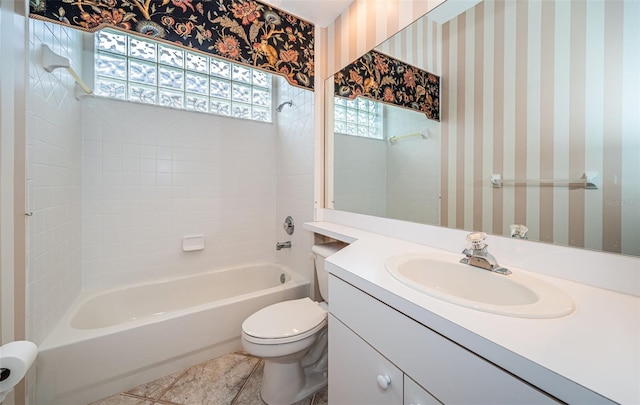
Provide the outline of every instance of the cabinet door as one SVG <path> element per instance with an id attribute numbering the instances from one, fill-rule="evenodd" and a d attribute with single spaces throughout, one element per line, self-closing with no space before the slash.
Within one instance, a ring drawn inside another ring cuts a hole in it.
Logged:
<path id="1" fill-rule="evenodd" d="M 331 275 L 330 280 L 331 301 L 330 308 L 332 314 L 368 343 L 374 350 L 378 351 L 442 402 L 446 404 L 457 404 L 526 405 L 559 404 L 555 399 L 462 347 L 349 284 Z"/>
<path id="2" fill-rule="evenodd" d="M 441 405 L 441 403 L 428 392 L 425 390 L 408 376 L 404 374 L 404 405 Z"/>
<path id="3" fill-rule="evenodd" d="M 332 405 L 400 405 L 403 401 L 403 375 L 401 371 L 333 316 L 329 314 L 329 374 L 328 378 L 329 398 L 328 403 Z"/>

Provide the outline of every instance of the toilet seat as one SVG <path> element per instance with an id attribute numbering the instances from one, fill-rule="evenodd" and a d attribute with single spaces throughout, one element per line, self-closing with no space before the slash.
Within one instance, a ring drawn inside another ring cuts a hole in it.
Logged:
<path id="1" fill-rule="evenodd" d="M 327 311 L 315 302 L 308 298 L 286 301 L 274 304 L 260 310 L 247 318 L 242 325 L 243 336 L 247 341 L 258 344 L 283 344 L 301 340 L 314 334 L 323 328 L 327 322 Z"/>

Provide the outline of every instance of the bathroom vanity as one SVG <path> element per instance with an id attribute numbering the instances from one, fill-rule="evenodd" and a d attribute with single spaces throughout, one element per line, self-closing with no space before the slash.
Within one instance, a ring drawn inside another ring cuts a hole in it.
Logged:
<path id="1" fill-rule="evenodd" d="M 566 316 L 540 319 L 500 315 L 458 305 L 428 295 L 410 288 L 392 276 L 383 264 L 390 257 L 403 254 L 441 255 L 441 249 L 327 222 L 305 224 L 307 230 L 352 244 L 327 259 L 326 268 L 330 273 L 329 296 L 329 404 L 411 404 L 466 403 L 471 404 L 640 403 L 640 301 L 638 297 L 536 272 L 517 269 L 554 286 L 569 295 L 575 304 L 575 310 Z"/>
<path id="2" fill-rule="evenodd" d="M 330 356 L 330 404 L 427 404 L 431 403 L 484 404 L 544 404 L 559 403 L 555 399 L 443 336 L 333 275 L 330 279 L 331 302 L 329 334 L 331 343 Z M 408 389 L 415 390 L 411 394 L 403 395 Z"/>

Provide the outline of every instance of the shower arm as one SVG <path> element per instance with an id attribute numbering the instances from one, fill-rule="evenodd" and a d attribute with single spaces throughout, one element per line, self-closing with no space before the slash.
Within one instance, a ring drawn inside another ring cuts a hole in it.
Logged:
<path id="1" fill-rule="evenodd" d="M 288 100 L 290 101 L 286 101 L 277 106 L 276 109 L 277 112 L 281 112 L 286 104 L 287 105 L 290 107 L 293 105 L 292 100 Z"/>

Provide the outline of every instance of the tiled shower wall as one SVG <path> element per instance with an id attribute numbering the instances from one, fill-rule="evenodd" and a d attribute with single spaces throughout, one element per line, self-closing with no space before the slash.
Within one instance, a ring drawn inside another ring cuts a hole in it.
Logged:
<path id="1" fill-rule="evenodd" d="M 282 78 L 278 78 L 278 98 L 277 105 L 286 101 L 292 101 L 292 107 L 284 106 L 280 113 L 274 113 L 274 120 L 278 125 L 277 162 L 277 205 L 275 223 L 277 241 L 292 240 L 292 248 L 277 252 L 277 259 L 305 277 L 313 279 L 313 263 L 310 258 L 309 254 L 313 241 L 313 234 L 302 229 L 302 223 L 314 220 L 314 190 L 313 186 L 314 162 L 314 95 L 311 91 L 291 86 Z M 296 226 L 293 235 L 288 235 L 283 229 L 282 224 L 287 216 L 292 216 Z"/>
<path id="2" fill-rule="evenodd" d="M 181 275 L 253 261 L 272 261 L 276 259 L 275 241 L 288 239 L 281 226 L 286 215 L 293 215 L 298 227 L 292 239 L 295 249 L 281 251 L 277 259 L 310 278 L 313 266 L 308 254 L 313 240 L 302 228 L 302 222 L 313 220 L 313 93 L 292 87 L 279 78 L 279 99 L 293 100 L 293 106 L 274 117 L 274 125 L 95 98 L 84 98 L 82 104 L 73 97 L 74 81 L 63 68 L 47 74 L 41 66 L 41 44 L 46 43 L 56 52 L 70 59 L 73 67 L 80 72 L 82 34 L 53 24 L 30 19 L 29 170 L 29 210 L 35 214 L 29 219 L 29 338 L 41 343 L 82 289 L 105 288 L 158 278 Z M 182 235 L 205 234 L 205 251 L 184 253 L 181 247 Z"/>
<path id="3" fill-rule="evenodd" d="M 386 216 L 387 208 L 386 204 L 387 180 L 386 170 L 387 166 L 387 142 L 380 140 L 341 134 L 335 134 L 334 143 L 334 205 L 336 209 L 376 216 Z"/>
<path id="4" fill-rule="evenodd" d="M 340 134 L 335 134 L 334 205 L 335 209 L 416 222 L 437 224 L 439 220 L 439 191 L 440 139 L 439 122 L 428 120 L 424 114 L 404 109 L 384 106 L 384 133 L 389 137 L 403 137 L 407 135 L 428 132 L 429 139 L 415 136 L 400 139 L 394 144 L 380 140 Z"/>
<path id="5" fill-rule="evenodd" d="M 48 73 L 42 68 L 41 49 L 44 43 L 55 52 L 70 59 L 72 67 L 81 73 L 81 34 L 77 31 L 31 19 L 29 23 L 29 83 L 27 127 L 28 189 L 28 210 L 34 214 L 28 219 L 28 265 L 27 276 L 28 306 L 27 311 L 28 323 L 27 338 L 40 344 L 79 293 L 81 285 L 81 149 L 82 145 L 80 120 L 81 106 L 74 96 L 74 81 L 64 68 Z"/>
<path id="6" fill-rule="evenodd" d="M 401 139 L 393 144 L 387 143 L 386 154 L 386 162 L 387 190 L 385 194 L 387 201 L 387 209 L 386 216 L 390 218 L 422 223 L 439 224 L 440 206 L 440 126 L 438 122 L 427 119 L 425 114 L 399 108 L 385 106 L 385 134 L 398 137 L 414 134 L 425 134 L 426 139 L 419 135 Z"/>
<path id="7" fill-rule="evenodd" d="M 276 125 L 92 97 L 83 103 L 83 246 L 83 289 L 106 288 L 166 277 L 186 275 L 211 269 L 255 261 L 274 261 L 275 255 L 274 214 L 276 210 Z M 182 251 L 182 236 L 204 234 L 206 246 L 203 251 L 186 252 Z"/>

